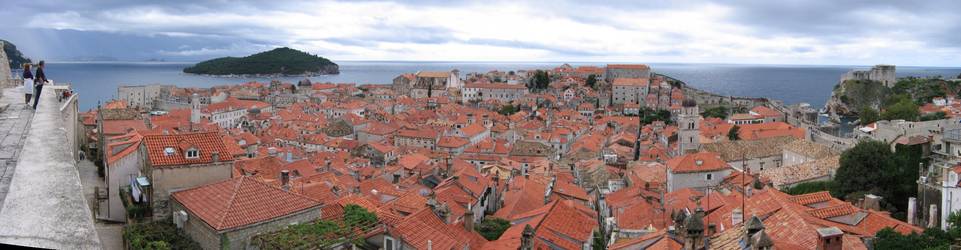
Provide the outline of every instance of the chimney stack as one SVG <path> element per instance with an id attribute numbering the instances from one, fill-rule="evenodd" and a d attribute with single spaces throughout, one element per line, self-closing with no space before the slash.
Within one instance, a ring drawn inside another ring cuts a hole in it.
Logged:
<path id="1" fill-rule="evenodd" d="M 521 243 L 520 250 L 532 250 L 533 248 L 533 241 L 534 231 L 530 224 L 526 225 L 522 233 Z"/>
<path id="2" fill-rule="evenodd" d="M 863 201 L 863 207 L 861 208 L 877 211 L 881 211 L 880 208 L 880 202 L 882 198 L 882 197 L 876 195 L 870 194 L 866 194 Z"/>
<path id="3" fill-rule="evenodd" d="M 212 162 L 216 162 L 215 163 L 220 161 L 220 156 L 219 152 L 215 151 L 211 153 L 211 156 Z"/>
<path id="4" fill-rule="evenodd" d="M 281 170 L 281 181 L 282 187 L 285 191 L 289 191 L 290 187 L 289 182 L 289 170 Z"/>
<path id="5" fill-rule="evenodd" d="M 464 225 L 465 229 L 469 232 L 472 232 L 474 229 L 474 213 L 472 210 L 472 205 L 468 204 L 467 210 L 465 211 L 464 218 Z"/>
<path id="6" fill-rule="evenodd" d="M 743 222 L 743 211 L 740 209 L 742 208 L 734 208 L 732 212 L 732 225 L 736 225 L 742 222 Z"/>
<path id="7" fill-rule="evenodd" d="M 909 197 L 908 205 L 907 218 L 907 222 L 912 225 L 916 225 L 916 218 L 915 220 L 916 214 L 916 209 L 917 211 L 916 204 L 916 198 L 914 197 Z"/>
<path id="8" fill-rule="evenodd" d="M 843 232 L 839 228 L 835 227 L 828 227 L 826 228 L 821 228 L 815 229 L 819 236 L 819 240 L 818 242 L 817 249 L 822 250 L 841 250 L 842 246 Z"/>

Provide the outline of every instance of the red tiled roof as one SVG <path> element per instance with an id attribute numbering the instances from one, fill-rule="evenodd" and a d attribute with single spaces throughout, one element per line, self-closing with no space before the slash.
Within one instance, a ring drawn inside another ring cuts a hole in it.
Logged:
<path id="1" fill-rule="evenodd" d="M 239 177 L 173 193 L 173 198 L 179 202 L 188 210 L 216 230 L 224 230 L 236 228 L 256 223 L 270 220 L 308 209 L 320 206 L 321 204 L 304 196 L 288 192 L 261 182 L 249 177 Z"/>
<path id="2" fill-rule="evenodd" d="M 221 138 L 219 133 L 213 132 L 203 132 L 201 133 L 178 134 L 164 135 L 148 135 L 144 137 L 144 142 L 146 146 L 148 159 L 151 165 L 155 167 L 177 165 L 195 164 L 212 163 L 212 153 L 218 152 L 220 161 L 232 161 L 233 157 Z M 192 159 L 186 158 L 185 151 L 179 147 L 185 143 L 196 147 L 199 152 L 199 157 Z M 165 148 L 172 148 L 174 153 L 170 155 L 165 154 Z"/>
<path id="3" fill-rule="evenodd" d="M 613 79 L 613 85 L 620 86 L 637 86 L 641 87 L 649 85 L 649 78 L 617 78 Z"/>
<path id="4" fill-rule="evenodd" d="M 666 165 L 670 168 L 673 173 L 702 172 L 722 170 L 730 167 L 721 158 L 717 153 L 709 152 L 698 152 L 700 153 L 689 154 L 668 160 Z"/>

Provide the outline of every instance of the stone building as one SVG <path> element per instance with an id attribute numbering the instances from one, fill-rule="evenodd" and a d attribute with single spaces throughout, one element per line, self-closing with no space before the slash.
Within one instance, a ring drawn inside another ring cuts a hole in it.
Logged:
<path id="1" fill-rule="evenodd" d="M 702 152 L 676 157 L 667 161 L 668 172 L 667 177 L 668 192 L 674 191 L 686 188 L 693 188 L 698 190 L 702 190 L 716 186 L 722 182 L 724 178 L 731 174 L 732 170 L 724 160 L 717 153 L 709 152 Z"/>
<path id="2" fill-rule="evenodd" d="M 612 85 L 612 93 L 613 95 L 612 100 L 614 104 L 644 104 L 646 103 L 644 99 L 648 94 L 648 89 L 650 82 L 649 78 L 614 78 Z"/>
<path id="3" fill-rule="evenodd" d="M 160 107 L 160 100 L 166 99 L 170 94 L 170 89 L 175 86 L 167 85 L 152 84 L 150 85 L 122 86 L 117 87 L 117 95 L 120 100 L 126 101 L 131 108 L 134 108 L 150 110 L 156 109 Z"/>
<path id="4" fill-rule="evenodd" d="M 146 201 L 153 209 L 153 218 L 160 219 L 166 217 L 170 211 L 169 200 L 170 194 L 176 191 L 225 180 L 231 178 L 231 168 L 234 161 L 218 132 L 159 135 L 145 135 L 140 149 L 144 159 L 144 163 L 140 170 L 142 177 L 146 177 L 147 185 L 134 185 L 147 194 Z"/>
<path id="5" fill-rule="evenodd" d="M 613 79 L 618 78 L 650 78 L 651 71 L 649 66 L 642 64 L 608 64 L 606 68 L 605 75 L 605 79 L 612 82 Z"/>
<path id="6" fill-rule="evenodd" d="M 896 82 L 896 70 L 894 65 L 876 65 L 869 70 L 865 71 L 852 70 L 841 76 L 840 82 L 844 82 L 850 80 L 868 80 L 880 82 L 885 86 L 889 88 L 894 86 Z"/>
<path id="7" fill-rule="evenodd" d="M 528 89 L 522 85 L 495 83 L 490 84 L 465 84 L 462 90 L 462 101 L 466 102 L 473 101 L 481 101 L 496 100 L 501 102 L 508 103 L 521 98 L 528 93 Z"/>
<path id="8" fill-rule="evenodd" d="M 278 231 L 290 225 L 314 221 L 320 217 L 322 204 L 308 197 L 288 191 L 288 181 L 282 172 L 282 186 L 278 188 L 259 181 L 252 177 L 243 176 L 172 193 L 172 218 L 177 227 L 182 228 L 185 233 L 205 249 L 249 249 L 252 245 L 250 238 L 257 235 Z"/>

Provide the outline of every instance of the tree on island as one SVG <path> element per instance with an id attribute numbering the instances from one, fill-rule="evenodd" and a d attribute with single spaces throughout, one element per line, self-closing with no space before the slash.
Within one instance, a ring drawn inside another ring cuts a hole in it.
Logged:
<path id="1" fill-rule="evenodd" d="M 740 128 L 736 125 L 735 125 L 728 131 L 727 136 L 730 141 L 735 141 L 740 140 L 739 133 Z"/>
<path id="2" fill-rule="evenodd" d="M 864 107 L 859 114 L 859 116 L 860 124 L 865 125 L 873 123 L 879 120 L 880 119 L 880 115 L 875 109 L 868 107 Z"/>

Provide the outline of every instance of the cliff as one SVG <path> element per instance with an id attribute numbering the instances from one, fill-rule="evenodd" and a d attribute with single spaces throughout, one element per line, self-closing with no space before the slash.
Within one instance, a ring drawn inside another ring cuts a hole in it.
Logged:
<path id="1" fill-rule="evenodd" d="M 859 112 L 865 108 L 870 108 L 875 110 L 879 109 L 883 101 L 891 91 L 890 89 L 880 82 L 869 80 L 845 80 L 836 85 L 831 96 L 825 105 L 825 109 L 833 121 L 839 121 L 840 117 L 851 116 L 857 116 Z"/>
<path id="2" fill-rule="evenodd" d="M 188 67 L 183 70 L 186 73 L 214 75 L 272 75 L 295 76 L 326 74 L 339 74 L 339 66 L 325 58 L 289 48 L 283 47 L 264 52 L 259 53 L 244 57 L 226 57 L 214 59 L 198 63 L 194 66 Z"/>

